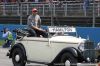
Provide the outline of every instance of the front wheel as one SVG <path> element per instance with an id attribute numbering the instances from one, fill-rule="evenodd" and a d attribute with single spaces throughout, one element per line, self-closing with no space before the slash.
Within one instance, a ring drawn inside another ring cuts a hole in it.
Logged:
<path id="1" fill-rule="evenodd" d="M 25 66 L 26 62 L 25 61 L 25 57 L 23 52 L 22 49 L 18 48 L 15 48 L 12 53 L 12 61 L 14 65 L 15 66 Z"/>
<path id="2" fill-rule="evenodd" d="M 77 58 L 76 58 L 70 53 L 64 53 L 61 57 L 61 66 L 77 66 Z"/>

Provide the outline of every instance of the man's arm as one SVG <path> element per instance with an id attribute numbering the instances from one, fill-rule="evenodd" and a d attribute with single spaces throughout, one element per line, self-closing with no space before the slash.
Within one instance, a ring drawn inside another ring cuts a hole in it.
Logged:
<path id="1" fill-rule="evenodd" d="M 27 20 L 27 24 L 29 28 L 30 27 L 32 26 L 32 16 L 30 15 Z"/>
<path id="2" fill-rule="evenodd" d="M 35 20 L 36 25 L 34 26 L 33 24 L 32 28 L 40 31 L 46 31 L 38 27 L 42 26 L 41 25 L 41 19 L 39 15 L 36 15 Z M 38 22 L 39 26 L 37 24 Z"/>
<path id="3" fill-rule="evenodd" d="M 41 31 L 44 31 L 42 32 L 46 31 L 33 25 L 32 28 L 33 29 Z"/>
<path id="4" fill-rule="evenodd" d="M 9 37 L 8 36 L 8 32 L 4 33 L 3 33 L 2 37 L 5 38 Z"/>

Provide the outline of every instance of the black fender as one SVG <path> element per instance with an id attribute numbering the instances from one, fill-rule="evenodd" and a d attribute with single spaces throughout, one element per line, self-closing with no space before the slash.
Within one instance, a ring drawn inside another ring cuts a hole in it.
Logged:
<path id="1" fill-rule="evenodd" d="M 19 44 L 15 44 L 11 49 L 10 51 L 9 49 L 10 55 L 9 53 L 9 58 L 12 58 L 12 53 L 15 48 L 19 48 L 23 51 L 25 60 L 27 60 L 26 51 L 24 47 L 21 43 L 17 43 Z"/>
<path id="2" fill-rule="evenodd" d="M 56 63 L 60 61 L 58 60 L 60 60 L 62 55 L 65 53 L 71 53 L 75 58 L 76 56 L 77 60 L 79 60 L 81 63 L 84 59 L 82 53 L 77 49 L 73 47 L 69 47 L 65 48 L 62 50 L 61 51 L 55 58 L 51 63 L 52 65 L 52 63 Z M 81 59 L 81 60 L 80 61 L 80 59 Z"/>
<path id="3" fill-rule="evenodd" d="M 63 53 L 67 52 L 71 53 L 74 57 L 78 57 L 78 53 L 76 49 L 72 47 L 69 47 L 64 49 L 59 53 Z"/>

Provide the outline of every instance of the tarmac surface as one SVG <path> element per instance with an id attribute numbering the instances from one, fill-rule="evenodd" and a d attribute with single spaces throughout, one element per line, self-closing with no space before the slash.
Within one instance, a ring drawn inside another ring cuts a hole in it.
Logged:
<path id="1" fill-rule="evenodd" d="M 0 46 L 0 66 L 13 66 L 11 59 L 9 59 L 6 55 L 6 54 L 8 50 L 8 48 L 1 48 Z"/>
<path id="2" fill-rule="evenodd" d="M 0 66 L 13 66 L 12 59 L 8 59 L 10 58 L 6 56 L 7 51 L 8 53 L 8 48 L 1 48 L 0 46 Z M 26 64 L 26 66 L 46 66 L 48 65 L 44 65 L 32 63 L 30 64 Z"/>

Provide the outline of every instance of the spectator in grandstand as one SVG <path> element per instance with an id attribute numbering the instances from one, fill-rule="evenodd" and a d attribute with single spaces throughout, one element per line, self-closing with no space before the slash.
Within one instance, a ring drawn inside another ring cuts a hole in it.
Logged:
<path id="1" fill-rule="evenodd" d="M 13 3 L 15 3 L 17 1 L 15 0 L 9 0 Z"/>
<path id="2" fill-rule="evenodd" d="M 29 0 L 29 2 L 35 2 L 35 0 Z"/>
<path id="3" fill-rule="evenodd" d="M 39 0 L 35 0 L 35 2 L 39 2 Z"/>
<path id="4" fill-rule="evenodd" d="M 90 3 L 89 0 L 84 0 L 83 7 L 84 13 L 85 11 L 85 15 L 86 17 L 86 12 L 88 12 L 89 4 Z"/>
<path id="5" fill-rule="evenodd" d="M 15 0 L 19 3 L 24 2 L 24 0 Z"/>
<path id="6" fill-rule="evenodd" d="M 39 15 L 38 14 L 38 10 L 35 8 L 33 8 L 32 11 L 32 15 L 29 15 L 27 22 L 27 24 L 30 31 L 31 29 L 31 33 L 35 36 L 39 36 L 38 37 L 42 35 L 44 37 L 48 37 L 48 35 L 46 31 L 42 29 L 41 28 L 41 19 Z"/>
<path id="7" fill-rule="evenodd" d="M 10 47 L 11 43 L 12 45 L 13 38 L 12 33 L 7 29 L 9 28 L 4 28 L 2 37 L 5 39 L 5 42 L 2 47 L 5 48 Z"/>
<path id="8" fill-rule="evenodd" d="M 28 0 L 24 0 L 24 2 L 28 2 Z"/>
<path id="9" fill-rule="evenodd" d="M 0 4 L 2 1 L 3 0 L 0 0 Z"/>
<path id="10" fill-rule="evenodd" d="M 58 5 L 59 7 L 63 7 L 63 2 L 61 1 L 59 1 Z"/>

